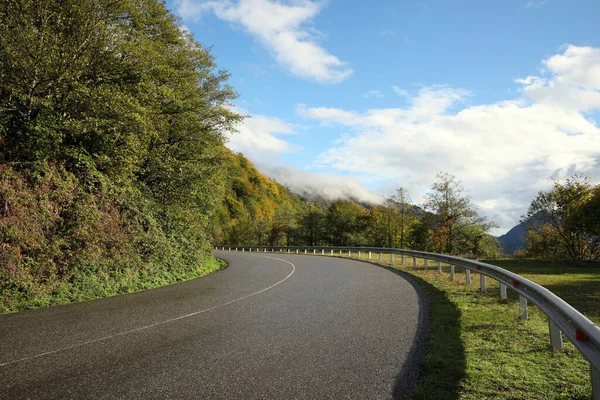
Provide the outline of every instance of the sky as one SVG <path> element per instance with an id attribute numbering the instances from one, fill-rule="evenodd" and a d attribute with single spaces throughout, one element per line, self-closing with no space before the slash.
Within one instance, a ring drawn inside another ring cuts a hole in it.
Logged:
<path id="1" fill-rule="evenodd" d="M 240 93 L 232 107 L 248 116 L 236 133 L 229 133 L 227 147 L 245 154 L 263 173 L 299 193 L 315 193 L 330 199 L 350 196 L 362 201 L 377 202 L 400 187 L 407 189 L 416 205 L 421 203 L 440 172 L 448 172 L 461 182 L 479 212 L 500 226 L 491 233 L 502 234 L 518 223 L 537 193 L 574 174 L 583 174 L 600 184 L 600 13 L 600 0 L 514 0 L 490 1 L 336 0 L 320 1 L 298 0 L 167 0 L 167 7 L 180 18 L 182 28 L 192 33 L 196 41 L 210 47 L 218 66 L 231 72 L 230 84 Z"/>

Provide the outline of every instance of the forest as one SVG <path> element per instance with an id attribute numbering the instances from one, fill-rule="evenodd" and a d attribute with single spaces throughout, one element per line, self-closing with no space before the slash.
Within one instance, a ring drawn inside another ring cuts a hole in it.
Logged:
<path id="1" fill-rule="evenodd" d="M 459 181 L 448 173 L 439 173 L 423 204 L 415 205 L 403 187 L 379 204 L 361 204 L 351 199 L 304 199 L 258 172 L 245 155 L 232 153 L 225 145 L 228 132 L 234 132 L 244 117 L 232 111 L 237 92 L 228 84 L 229 72 L 219 69 L 210 49 L 195 41 L 159 0 L 110 0 L 46 1 L 16 0 L 0 3 L 0 211 L 0 312 L 43 306 L 134 291 L 203 275 L 222 267 L 211 255 L 214 244 L 375 246 L 400 247 L 477 257 L 499 257 L 502 252 L 496 239 L 488 234 L 494 224 L 479 215 Z M 598 217 L 599 190 L 584 182 L 572 190 L 569 182 L 565 192 L 536 199 L 529 213 L 544 215 L 543 223 L 533 224 L 523 256 L 597 258 Z M 561 203 L 565 194 L 571 200 Z"/>

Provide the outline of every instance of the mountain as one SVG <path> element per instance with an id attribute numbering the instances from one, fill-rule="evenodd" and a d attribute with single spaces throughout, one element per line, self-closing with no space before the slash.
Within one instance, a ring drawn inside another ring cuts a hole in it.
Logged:
<path id="1" fill-rule="evenodd" d="M 498 239 L 506 254 L 512 254 L 516 251 L 524 248 L 525 244 L 525 237 L 527 231 L 523 223 L 520 223 L 511 229 L 505 234 L 500 236 Z"/>
<path id="2" fill-rule="evenodd" d="M 527 231 L 525 224 L 542 224 L 542 217 L 540 213 L 537 213 L 527 220 L 518 224 L 508 231 L 506 234 L 502 235 L 498 238 L 505 252 L 512 255 L 515 251 L 523 249 L 525 246 L 525 238 Z"/>

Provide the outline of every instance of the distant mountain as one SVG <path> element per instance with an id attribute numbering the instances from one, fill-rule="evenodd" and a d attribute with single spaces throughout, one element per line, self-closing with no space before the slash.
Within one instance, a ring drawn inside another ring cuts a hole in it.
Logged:
<path id="1" fill-rule="evenodd" d="M 523 223 L 519 223 L 505 234 L 500 236 L 498 239 L 506 254 L 513 254 L 515 251 L 523 249 L 525 245 L 525 237 L 527 231 Z"/>
<path id="2" fill-rule="evenodd" d="M 525 246 L 525 238 L 527 231 L 523 221 L 508 231 L 506 234 L 502 235 L 498 238 L 504 250 L 508 254 L 513 254 L 515 251 L 523 249 Z M 538 213 L 533 216 L 528 220 L 526 221 L 527 223 L 534 222 L 541 222 L 541 217 Z"/>

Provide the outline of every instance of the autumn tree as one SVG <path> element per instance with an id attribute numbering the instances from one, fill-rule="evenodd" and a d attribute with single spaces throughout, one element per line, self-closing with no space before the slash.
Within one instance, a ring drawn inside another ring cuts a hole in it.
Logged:
<path id="1" fill-rule="evenodd" d="M 598 188 L 594 189 L 588 177 L 576 175 L 569 178 L 563 183 L 555 181 L 551 190 L 547 191 L 540 191 L 532 202 L 524 219 L 528 232 L 527 236 L 529 240 L 525 249 L 526 253 L 542 257 L 552 254 L 556 257 L 564 257 L 573 260 L 581 260 L 598 259 L 600 255 L 598 220 L 593 217 L 599 215 L 598 208 Z M 557 249 L 550 253 L 543 243 L 551 243 Z"/>

